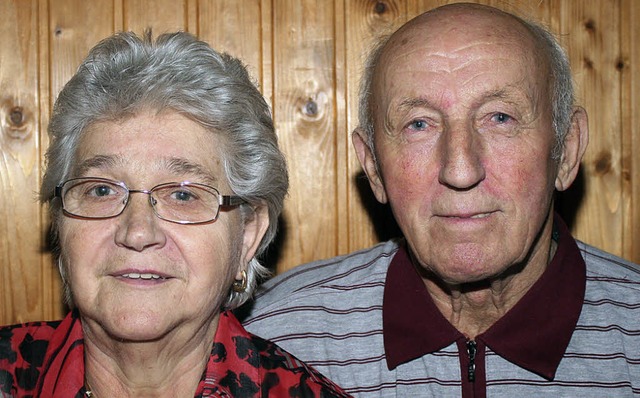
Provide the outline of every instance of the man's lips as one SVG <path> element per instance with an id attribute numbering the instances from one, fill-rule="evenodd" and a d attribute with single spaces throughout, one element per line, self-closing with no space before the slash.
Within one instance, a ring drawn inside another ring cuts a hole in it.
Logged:
<path id="1" fill-rule="evenodd" d="M 481 219 L 486 218 L 490 216 L 496 212 L 494 211 L 481 211 L 483 212 L 476 211 L 468 212 L 455 212 L 439 214 L 439 217 L 454 219 Z"/>

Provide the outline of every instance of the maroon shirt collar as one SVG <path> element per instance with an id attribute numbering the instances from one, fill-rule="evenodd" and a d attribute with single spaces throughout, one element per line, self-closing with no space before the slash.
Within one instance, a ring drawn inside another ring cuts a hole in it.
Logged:
<path id="1" fill-rule="evenodd" d="M 586 278 L 586 266 L 577 246 L 563 221 L 556 215 L 554 222 L 559 234 L 558 247 L 553 259 L 541 277 L 517 304 L 487 331 L 475 338 L 482 341 L 492 350 L 507 360 L 548 379 L 552 379 L 568 344 L 579 317 L 584 297 Z M 410 260 L 405 247 L 401 247 L 391 262 L 386 278 L 383 302 L 383 337 L 388 368 L 393 369 L 401 364 L 439 350 L 464 337 L 458 330 L 454 328 L 436 307 L 423 282 Z"/>

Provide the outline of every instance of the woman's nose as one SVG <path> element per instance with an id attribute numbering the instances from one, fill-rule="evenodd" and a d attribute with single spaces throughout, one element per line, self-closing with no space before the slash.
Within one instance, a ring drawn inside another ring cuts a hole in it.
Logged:
<path id="1" fill-rule="evenodd" d="M 117 244 L 128 247 L 137 251 L 141 251 L 150 246 L 162 245 L 166 242 L 166 238 L 160 226 L 161 221 L 156 215 L 152 205 L 153 198 L 146 192 L 136 191 L 138 192 L 130 192 L 127 204 L 123 212 L 118 218 L 119 225 L 117 230 L 115 239 Z M 138 193 L 143 195 L 131 195 Z"/>

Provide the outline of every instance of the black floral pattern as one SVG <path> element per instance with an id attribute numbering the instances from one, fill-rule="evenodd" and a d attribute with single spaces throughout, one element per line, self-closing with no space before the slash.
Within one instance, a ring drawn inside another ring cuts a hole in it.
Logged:
<path id="1" fill-rule="evenodd" d="M 325 377 L 273 343 L 248 333 L 231 313 L 225 312 L 220 315 L 218 328 L 209 361 L 201 379 L 195 397 L 248 397 L 306 398 L 315 397 L 350 397 Z M 0 328 L 0 396 L 24 397 L 47 396 L 60 396 L 81 398 L 84 393 L 84 343 L 79 315 L 74 311 L 62 322 L 41 322 Z"/>

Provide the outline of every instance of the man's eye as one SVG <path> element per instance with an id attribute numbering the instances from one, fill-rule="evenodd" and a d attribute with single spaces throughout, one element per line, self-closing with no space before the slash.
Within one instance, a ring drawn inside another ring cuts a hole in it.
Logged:
<path id="1" fill-rule="evenodd" d="M 414 120 L 409 124 L 409 128 L 413 130 L 422 130 L 427 128 L 428 127 L 428 123 L 426 121 L 422 120 Z"/>
<path id="2" fill-rule="evenodd" d="M 499 112 L 499 113 L 494 114 L 491 119 L 495 122 L 501 124 L 506 123 L 512 120 L 512 117 L 507 114 Z"/>

